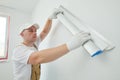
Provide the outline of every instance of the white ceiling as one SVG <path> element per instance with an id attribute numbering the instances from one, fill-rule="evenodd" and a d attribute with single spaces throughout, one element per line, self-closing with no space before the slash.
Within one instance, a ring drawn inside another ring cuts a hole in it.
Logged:
<path id="1" fill-rule="evenodd" d="M 30 13 L 33 11 L 36 5 L 39 1 L 40 0 L 0 0 L 0 7 L 8 8 L 12 9 L 16 9 L 16 10 L 25 12 Z"/>

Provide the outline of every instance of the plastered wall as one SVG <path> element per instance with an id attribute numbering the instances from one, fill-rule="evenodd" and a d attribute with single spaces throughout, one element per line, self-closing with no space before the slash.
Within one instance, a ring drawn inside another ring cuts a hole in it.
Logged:
<path id="1" fill-rule="evenodd" d="M 44 25 L 47 18 L 51 12 L 52 9 L 59 6 L 60 5 L 62 5 L 68 9 L 82 20 L 87 23 L 95 29 L 105 37 L 114 43 L 116 47 L 114 50 L 105 53 L 100 55 L 93 58 L 85 51 L 84 51 L 82 47 L 70 52 L 64 56 L 60 58 L 55 61 L 48 63 L 42 64 L 42 69 L 41 80 L 119 80 L 120 78 L 120 57 L 120 36 L 119 38 L 120 30 L 120 21 L 120 1 L 118 0 L 40 0 L 39 3 L 34 11 L 33 16 L 33 21 L 39 23 L 39 25 L 42 27 L 39 29 L 42 29 Z M 39 48 L 39 49 L 43 49 L 57 46 L 70 40 L 72 36 L 72 34 L 65 28 L 63 24 L 62 24 L 57 20 L 53 20 L 53 24 L 52 29 L 50 33 L 47 37 L 41 44 Z"/>

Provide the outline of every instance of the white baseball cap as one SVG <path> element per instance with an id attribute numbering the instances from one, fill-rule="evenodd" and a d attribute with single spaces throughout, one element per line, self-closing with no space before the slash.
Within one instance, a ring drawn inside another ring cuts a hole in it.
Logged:
<path id="1" fill-rule="evenodd" d="M 33 26 L 37 29 L 39 29 L 39 25 L 36 23 L 27 23 L 19 27 L 19 34 L 25 29 L 29 28 L 29 27 Z"/>

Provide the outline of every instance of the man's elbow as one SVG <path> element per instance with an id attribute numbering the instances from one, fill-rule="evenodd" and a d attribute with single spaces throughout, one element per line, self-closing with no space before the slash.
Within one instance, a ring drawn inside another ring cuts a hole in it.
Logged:
<path id="1" fill-rule="evenodd" d="M 42 58 L 40 59 L 38 55 L 36 53 L 32 53 L 29 58 L 28 60 L 28 64 L 41 64 L 42 62 Z"/>

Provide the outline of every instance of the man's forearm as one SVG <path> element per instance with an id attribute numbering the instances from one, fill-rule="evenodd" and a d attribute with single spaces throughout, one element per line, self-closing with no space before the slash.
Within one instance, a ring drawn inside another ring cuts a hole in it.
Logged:
<path id="1" fill-rule="evenodd" d="M 40 37 L 42 41 L 45 37 L 46 37 L 49 32 L 51 28 L 52 22 L 52 20 L 48 19 L 41 33 L 40 32 Z"/>
<path id="2" fill-rule="evenodd" d="M 47 34 L 50 30 L 51 29 L 52 21 L 51 19 L 48 19 L 46 23 L 44 29 L 43 27 L 43 32 Z"/>
<path id="3" fill-rule="evenodd" d="M 69 51 L 66 44 L 62 44 L 64 45 L 61 45 L 57 47 L 47 49 L 35 52 L 32 54 L 31 55 L 29 59 L 29 62 L 27 63 L 34 64 L 40 64 L 50 62 L 59 58 L 64 55 L 68 52 L 69 52 Z"/>

